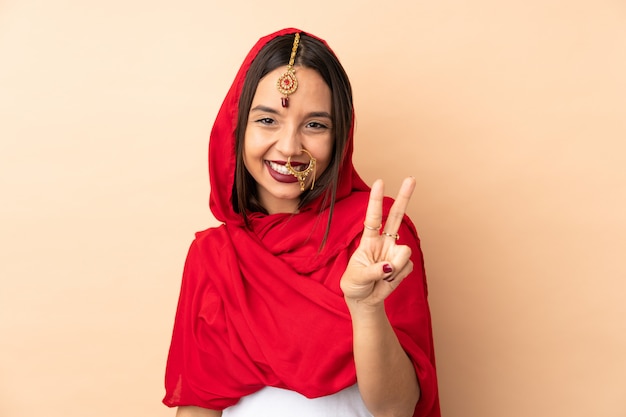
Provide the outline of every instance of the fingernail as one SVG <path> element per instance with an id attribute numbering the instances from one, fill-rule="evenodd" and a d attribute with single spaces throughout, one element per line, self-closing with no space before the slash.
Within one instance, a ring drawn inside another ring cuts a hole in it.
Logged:
<path id="1" fill-rule="evenodd" d="M 382 268 L 383 268 L 383 272 L 387 274 L 393 272 L 393 269 L 391 265 L 389 264 L 384 264 Z"/>

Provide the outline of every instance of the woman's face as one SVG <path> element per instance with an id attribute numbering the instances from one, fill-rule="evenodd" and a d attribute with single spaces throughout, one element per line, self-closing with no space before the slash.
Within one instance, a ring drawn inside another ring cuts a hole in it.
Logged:
<path id="1" fill-rule="evenodd" d="M 317 160 L 315 178 L 319 177 L 329 165 L 333 148 L 333 128 L 331 116 L 331 91 L 320 75 L 313 69 L 301 67 L 295 67 L 298 84 L 297 90 L 289 96 L 289 105 L 285 109 L 281 104 L 282 94 L 276 89 L 276 83 L 287 67 L 281 67 L 265 75 L 259 83 L 253 99 L 244 138 L 243 160 L 246 168 L 256 182 L 260 203 L 270 214 L 279 213 L 293 213 L 297 211 L 300 197 L 302 191 L 297 178 L 289 173 L 285 165 L 290 156 L 293 169 L 302 169 L 308 166 L 310 158 L 302 149 L 306 150 Z M 313 171 L 306 178 L 305 189 L 311 186 Z"/>

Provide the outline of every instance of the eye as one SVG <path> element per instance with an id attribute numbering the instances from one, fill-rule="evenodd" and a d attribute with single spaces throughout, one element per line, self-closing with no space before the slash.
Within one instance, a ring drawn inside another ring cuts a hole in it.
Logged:
<path id="1" fill-rule="evenodd" d="M 309 122 L 306 126 L 310 128 L 317 129 L 328 129 L 328 126 L 324 124 L 319 122 L 313 121 L 314 122 Z"/>
<path id="2" fill-rule="evenodd" d="M 263 125 L 271 125 L 275 123 L 275 122 L 273 119 L 266 117 L 264 118 L 262 118 L 255 121 Z"/>

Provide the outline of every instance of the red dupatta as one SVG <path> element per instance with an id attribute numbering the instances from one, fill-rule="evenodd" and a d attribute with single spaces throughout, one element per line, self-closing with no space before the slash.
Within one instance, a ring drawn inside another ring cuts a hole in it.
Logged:
<path id="1" fill-rule="evenodd" d="M 276 37 L 302 31 L 295 29 L 284 29 L 260 39 L 246 57 L 220 109 L 211 133 L 209 148 L 209 166 L 211 186 L 210 206 L 214 216 L 225 224 L 196 234 L 186 261 L 166 372 L 166 395 L 163 401 L 168 406 L 192 405 L 213 409 L 223 409 L 267 385 L 296 391 L 310 398 L 332 394 L 355 383 L 356 377 L 352 351 L 352 333 L 351 320 L 339 284 L 349 258 L 358 245 L 367 203 L 369 189 L 355 171 L 352 162 L 352 129 L 342 164 L 337 186 L 337 199 L 326 244 L 319 250 L 327 225 L 328 209 L 320 211 L 320 199 L 302 208 L 298 214 L 251 214 L 249 227 L 245 226 L 240 215 L 234 212 L 231 201 L 235 162 L 235 128 L 237 121 L 238 102 L 248 67 L 265 44 Z M 438 398 L 426 284 L 418 237 L 408 217 L 400 229 L 401 243 L 412 247 L 415 270 L 386 301 L 387 313 L 401 343 L 415 365 L 421 389 L 421 397 L 414 416 L 439 416 Z M 385 214 L 392 203 L 386 199 Z"/>

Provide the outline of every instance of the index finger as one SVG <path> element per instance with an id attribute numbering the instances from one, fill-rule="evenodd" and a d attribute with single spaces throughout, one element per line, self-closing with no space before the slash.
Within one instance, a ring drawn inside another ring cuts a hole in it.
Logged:
<path id="1" fill-rule="evenodd" d="M 414 177 L 407 177 L 403 182 L 398 193 L 398 195 L 391 208 L 385 225 L 384 232 L 391 235 L 396 235 L 400 227 L 411 197 L 415 188 L 416 182 Z"/>
<path id="2" fill-rule="evenodd" d="M 383 190 L 384 188 L 382 180 L 379 179 L 374 182 L 371 188 L 364 224 L 364 230 L 363 235 L 369 237 L 376 237 L 380 235 L 379 229 L 382 224 L 382 216 Z"/>

